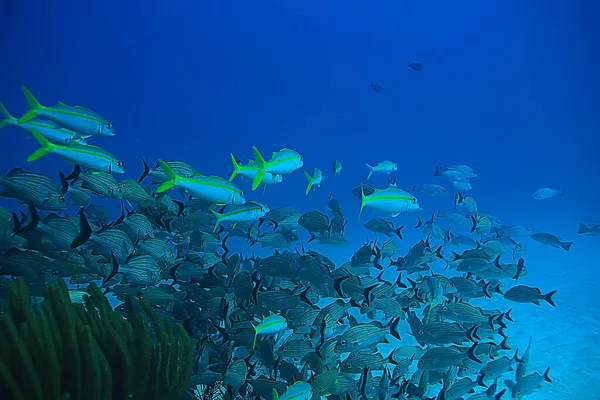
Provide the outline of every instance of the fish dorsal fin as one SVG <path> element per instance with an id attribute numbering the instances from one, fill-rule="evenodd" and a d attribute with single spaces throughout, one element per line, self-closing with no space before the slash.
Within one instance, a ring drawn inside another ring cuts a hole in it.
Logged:
<path id="1" fill-rule="evenodd" d="M 56 104 L 56 107 L 69 107 L 68 105 L 60 101 L 59 100 Z"/>
<path id="2" fill-rule="evenodd" d="M 14 168 L 8 172 L 6 176 L 8 177 L 12 177 L 17 176 L 28 172 L 18 167 L 16 168 Z"/>
<path id="3" fill-rule="evenodd" d="M 84 110 L 89 112 L 93 112 L 93 111 L 87 108 L 82 106 L 76 106 L 78 105 L 75 106 L 73 107 L 79 109 Z"/>

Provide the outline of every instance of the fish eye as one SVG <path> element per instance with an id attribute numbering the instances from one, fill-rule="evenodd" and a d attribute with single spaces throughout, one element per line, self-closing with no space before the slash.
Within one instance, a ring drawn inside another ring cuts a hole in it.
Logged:
<path id="1" fill-rule="evenodd" d="M 243 197 L 244 195 L 244 194 L 243 190 L 240 190 L 239 193 L 240 197 Z"/>
<path id="2" fill-rule="evenodd" d="M 105 121 L 105 126 L 110 129 L 112 128 L 112 124 L 111 123 L 107 121 L 106 123 Z"/>
<path id="3" fill-rule="evenodd" d="M 59 199 L 60 202 L 64 202 L 65 201 L 65 197 L 64 196 L 60 196 Z"/>
<path id="4" fill-rule="evenodd" d="M 463 372 L 467 372 L 468 370 L 468 368 L 464 367 L 463 370 Z"/>
<path id="5" fill-rule="evenodd" d="M 448 308 L 447 307 L 443 307 L 442 310 L 444 311 L 448 311 Z"/>
<path id="6" fill-rule="evenodd" d="M 343 339 L 340 343 L 341 345 L 345 345 L 346 343 L 345 339 L 344 341 Z"/>
<path id="7" fill-rule="evenodd" d="M 285 351 L 289 350 L 288 349 L 288 347 L 286 346 L 282 349 Z"/>

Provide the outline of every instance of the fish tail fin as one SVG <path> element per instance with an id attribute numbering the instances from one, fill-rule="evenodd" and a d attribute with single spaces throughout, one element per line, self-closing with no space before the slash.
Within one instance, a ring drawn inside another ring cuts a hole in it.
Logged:
<path id="1" fill-rule="evenodd" d="M 221 222 L 222 216 L 221 214 L 213 210 L 210 210 L 212 214 L 216 217 L 216 220 L 213 232 L 217 232 L 219 226 Z"/>
<path id="2" fill-rule="evenodd" d="M 40 143 L 41 147 L 33 152 L 27 159 L 27 162 L 35 161 L 50 152 L 52 148 L 57 146 L 53 144 L 44 137 L 36 130 L 32 128 L 31 133 L 38 142 Z"/>
<path id="3" fill-rule="evenodd" d="M 308 182 L 307 187 L 305 193 L 305 195 L 308 195 L 313 186 L 313 179 L 310 174 L 306 171 L 304 171 L 306 177 Z"/>
<path id="4" fill-rule="evenodd" d="M 231 152 L 230 155 L 233 168 L 233 171 L 229 179 L 229 182 L 232 182 L 233 180 L 237 175 L 239 171 L 239 165 L 235 157 Z"/>
<path id="5" fill-rule="evenodd" d="M 112 269 L 110 273 L 103 279 L 103 281 L 102 285 L 104 285 L 111 279 L 119 273 L 119 266 L 118 261 L 117 261 L 113 251 L 111 249 L 111 257 Z"/>
<path id="6" fill-rule="evenodd" d="M 23 93 L 27 102 L 31 108 L 31 109 L 26 112 L 18 119 L 18 123 L 20 124 L 28 122 L 33 119 L 37 117 L 39 111 L 45 108 L 37 101 L 37 100 L 29 90 L 23 85 L 22 88 Z"/>
<path id="7" fill-rule="evenodd" d="M 253 323 L 252 325 L 254 329 L 254 335 L 253 339 L 252 350 L 254 350 L 256 345 L 257 336 L 257 332 L 256 327 Z"/>
<path id="8" fill-rule="evenodd" d="M 138 183 L 140 183 L 149 175 L 150 169 L 149 165 L 147 163 L 143 157 L 142 156 L 141 161 L 142 161 L 144 170 L 138 179 Z"/>
<path id="9" fill-rule="evenodd" d="M 367 179 L 370 179 L 374 171 L 374 167 L 370 165 L 367 162 L 366 166 L 368 167 L 369 171 Z"/>
<path id="10" fill-rule="evenodd" d="M 560 245 L 565 251 L 569 251 L 572 244 L 572 242 L 561 242 Z"/>
<path id="11" fill-rule="evenodd" d="M 364 195 L 363 185 L 361 183 L 361 205 L 358 218 L 360 220 L 362 213 L 363 210 L 366 204 L 365 199 L 366 201 L 367 196 Z"/>
<path id="12" fill-rule="evenodd" d="M 401 232 L 401 231 L 404 227 L 404 225 L 401 226 L 395 230 L 395 234 L 397 235 L 400 240 L 404 240 L 403 239 Z"/>
<path id="13" fill-rule="evenodd" d="M 11 123 L 12 122 L 16 121 L 16 117 L 15 119 L 7 110 L 1 102 L 0 103 L 0 110 L 1 116 L 0 125 L 0 129 L 5 127 Z"/>
<path id="14" fill-rule="evenodd" d="M 71 244 L 71 248 L 74 249 L 82 245 L 87 242 L 90 238 L 92 234 L 92 230 L 82 208 L 79 213 L 80 219 L 80 232 L 78 236 L 73 240 Z"/>
<path id="15" fill-rule="evenodd" d="M 422 226 L 422 221 L 420 217 L 418 215 L 418 221 L 416 226 L 414 227 L 417 228 L 418 228 Z"/>
<path id="16" fill-rule="evenodd" d="M 180 178 L 170 166 L 165 162 L 161 159 L 159 159 L 158 162 L 161 167 L 168 178 L 166 181 L 159 185 L 155 192 L 161 193 L 175 187 L 177 183 Z"/>
<path id="17" fill-rule="evenodd" d="M 548 302 L 548 303 L 554 307 L 556 307 L 556 305 L 554 302 L 553 298 L 552 298 L 557 291 L 555 290 L 550 292 L 544 296 L 544 300 Z"/>
<path id="18" fill-rule="evenodd" d="M 549 376 L 550 367 L 548 367 L 544 373 L 543 375 L 543 379 L 547 382 L 552 383 L 552 381 Z"/>
<path id="19" fill-rule="evenodd" d="M 587 226 L 582 223 L 580 223 L 579 226 L 578 234 L 582 234 L 588 232 L 589 230 Z"/>

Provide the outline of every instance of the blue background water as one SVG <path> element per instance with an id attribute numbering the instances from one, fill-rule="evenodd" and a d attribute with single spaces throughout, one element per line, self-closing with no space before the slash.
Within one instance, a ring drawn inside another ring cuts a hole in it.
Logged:
<path id="1" fill-rule="evenodd" d="M 141 172 L 141 155 L 153 165 L 157 158 L 185 160 L 202 173 L 230 176 L 230 151 L 246 161 L 254 144 L 266 155 L 287 146 L 303 154 L 307 171 L 317 167 L 331 178 L 331 164 L 337 157 L 345 168 L 337 180 L 330 179 L 306 199 L 303 172 L 284 177 L 283 184 L 250 194 L 249 183 L 238 182 L 249 198 L 266 201 L 272 208 L 288 204 L 304 211 L 323 208 L 332 191 L 343 204 L 351 222 L 347 233 L 355 246 L 363 242 L 366 231 L 358 226 L 355 218 L 359 204 L 349 192 L 368 174 L 364 164 L 389 159 L 398 163 L 398 186 L 410 189 L 414 183 L 444 183 L 432 176 L 436 165 L 466 163 L 478 171 L 471 193 L 483 210 L 491 212 L 504 223 L 525 225 L 536 231 L 547 231 L 576 241 L 570 254 L 529 241 L 527 247 L 557 263 L 550 265 L 528 255 L 531 284 L 536 285 L 543 274 L 556 278 L 546 288 L 574 276 L 590 278 L 587 265 L 598 238 L 577 237 L 578 222 L 599 221 L 600 73 L 600 31 L 597 26 L 600 3 L 592 1 L 354 1 L 182 1 L 176 2 L 107 0 L 99 2 L 9 0 L 0 2 L 0 39 L 1 47 L 0 100 L 17 117 L 28 109 L 19 87 L 25 83 L 43 105 L 58 101 L 90 107 L 112 121 L 118 136 L 92 140 L 121 158 L 127 170 L 126 177 L 137 177 Z M 4 173 L 16 166 L 56 176 L 56 169 L 68 169 L 62 159 L 51 155 L 28 165 L 24 160 L 38 145 L 18 129 L 4 128 L 0 171 Z M 433 199 L 420 195 L 424 220 L 436 209 L 451 209 L 451 198 Z M 530 194 L 544 186 L 565 188 L 566 197 L 534 202 Z M 425 70 L 417 72 L 407 68 L 407 61 L 422 61 Z M 397 222 L 412 227 L 416 216 L 401 216 Z M 343 250 L 329 249 L 325 253 L 349 255 L 356 246 Z M 369 86 L 372 81 L 384 87 L 379 96 Z M 574 286 L 573 296 L 585 297 L 588 292 Z M 379 186 L 385 186 L 385 176 L 372 179 Z M 581 316 L 573 299 L 571 314 Z M 593 312 L 593 296 L 587 299 Z M 361 224 L 374 214 L 366 213 Z"/>
<path id="2" fill-rule="evenodd" d="M 254 144 L 266 153 L 288 146 L 304 154 L 307 168 L 320 167 L 328 176 L 333 158 L 340 158 L 345 168 L 340 180 L 309 197 L 321 205 L 331 191 L 340 192 L 357 184 L 367 174 L 363 163 L 391 159 L 399 163 L 399 185 L 409 187 L 415 182 L 429 182 L 435 164 L 468 163 L 480 173 L 473 193 L 486 210 L 527 223 L 541 218 L 540 230 L 566 225 L 575 230 L 574 221 L 597 218 L 599 121 L 599 30 L 593 26 L 600 7 L 593 1 L 520 1 L 404 2 L 326 1 L 281 2 L 207 1 L 198 2 L 108 1 L 97 3 L 62 1 L 47 3 L 26 0 L 1 2 L 0 14 L 3 62 L 0 83 L 1 101 L 17 116 L 27 109 L 19 87 L 25 83 L 44 105 L 58 100 L 91 108 L 106 116 L 116 127 L 117 137 L 94 140 L 124 160 L 128 177 L 141 172 L 140 155 L 154 163 L 157 157 L 186 160 L 203 173 L 225 175 L 230 174 L 229 151 L 247 160 Z M 13 151 L 4 151 L 0 163 L 3 172 L 17 165 L 39 171 L 54 171 L 64 163 L 53 155 L 28 166 L 23 161 L 37 144 L 12 127 L 2 132 Z M 272 203 L 290 202 L 303 197 L 304 176 L 297 174 L 286 178 L 284 185 L 268 191 Z M 560 204 L 529 201 L 532 192 L 543 185 L 565 188 L 569 198 Z M 418 73 L 406 67 L 408 61 L 421 61 L 426 68 Z M 371 80 L 385 88 L 380 96 L 369 88 Z"/>

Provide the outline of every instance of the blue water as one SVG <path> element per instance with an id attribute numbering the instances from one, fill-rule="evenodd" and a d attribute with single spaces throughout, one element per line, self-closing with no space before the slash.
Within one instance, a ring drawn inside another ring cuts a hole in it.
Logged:
<path id="1" fill-rule="evenodd" d="M 361 223 L 356 221 L 359 204 L 349 191 L 367 177 L 366 164 L 388 159 L 398 163 L 398 185 L 408 189 L 415 183 L 443 183 L 432 175 L 436 165 L 462 163 L 473 166 L 479 174 L 470 193 L 482 208 L 507 224 L 520 224 L 576 241 L 569 255 L 528 240 L 528 249 L 557 262 L 555 267 L 529 271 L 532 285 L 537 277 L 560 276 L 570 267 L 576 276 L 586 275 L 596 256 L 597 238 L 577 238 L 578 223 L 598 221 L 600 121 L 600 31 L 597 25 L 600 3 L 589 1 L 355 1 L 182 1 L 176 2 L 107 0 L 102 2 L 8 0 L 0 3 L 0 39 L 1 47 L 0 100 L 17 117 L 28 108 L 19 87 L 26 84 L 42 104 L 53 104 L 58 100 L 91 108 L 110 120 L 118 133 L 115 138 L 94 138 L 93 143 L 105 148 L 123 160 L 129 178 L 141 174 L 140 156 L 154 164 L 157 158 L 185 160 L 201 173 L 230 176 L 230 151 L 245 161 L 252 156 L 251 147 L 256 145 L 265 155 L 287 146 L 303 154 L 307 171 L 317 166 L 330 178 L 306 198 L 303 172 L 284 177 L 284 183 L 251 193 L 249 183 L 239 183 L 249 199 L 265 201 L 273 208 L 288 204 L 301 210 L 324 209 L 330 192 L 341 201 L 351 221 L 347 230 L 352 247 L 323 249 L 339 262 L 347 258 L 368 234 L 361 225 L 375 214 L 366 212 Z M 31 164 L 24 161 L 38 144 L 15 127 L 2 130 L 1 173 L 16 167 L 52 174 L 69 169 L 59 157 L 47 156 Z M 436 210 L 452 208 L 451 198 L 432 199 L 420 196 L 423 220 Z M 566 197 L 534 202 L 530 194 L 544 186 L 564 188 Z M 345 166 L 341 176 L 333 181 L 330 164 L 337 158 Z M 416 215 L 399 216 L 398 223 L 413 227 Z M 418 72 L 407 68 L 407 61 L 421 61 L 425 68 Z M 372 81 L 384 87 L 378 95 L 370 87 Z M 372 182 L 385 187 L 385 177 L 378 176 Z M 14 202 L 2 200 L 1 204 L 14 209 Z M 579 312 L 574 302 L 571 312 Z"/>

